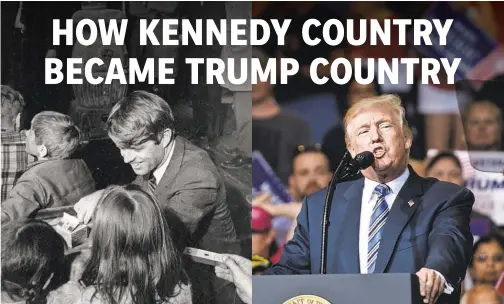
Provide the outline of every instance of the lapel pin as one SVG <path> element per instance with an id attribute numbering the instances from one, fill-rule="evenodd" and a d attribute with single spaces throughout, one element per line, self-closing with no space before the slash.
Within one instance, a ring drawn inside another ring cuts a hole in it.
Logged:
<path id="1" fill-rule="evenodd" d="M 408 202 L 409 207 L 412 207 L 415 203 L 411 200 Z"/>

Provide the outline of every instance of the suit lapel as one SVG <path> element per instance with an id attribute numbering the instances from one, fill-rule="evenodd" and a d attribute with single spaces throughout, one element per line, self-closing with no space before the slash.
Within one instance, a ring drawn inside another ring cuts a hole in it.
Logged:
<path id="1" fill-rule="evenodd" d="M 179 171 L 181 166 L 185 151 L 186 147 L 186 140 L 178 135 L 175 140 L 175 145 L 171 160 L 170 161 L 157 188 L 157 189 L 162 188 L 173 183 L 174 179 Z"/>
<path id="2" fill-rule="evenodd" d="M 169 185 L 173 183 L 175 177 L 180 169 L 183 160 L 185 149 L 186 144 L 184 138 L 177 136 L 175 139 L 175 146 L 173 152 L 172 157 L 163 175 L 156 188 L 156 193 L 161 189 L 163 189 Z M 147 186 L 149 182 L 149 174 L 143 176 L 144 186 Z"/>
<path id="3" fill-rule="evenodd" d="M 409 166 L 410 175 L 398 195 L 394 202 L 383 231 L 374 272 L 377 273 L 383 273 L 387 267 L 398 238 L 409 221 L 421 203 L 421 197 L 423 194 L 423 180 Z"/>
<path id="4" fill-rule="evenodd" d="M 332 208 L 330 225 L 329 230 L 329 234 L 330 248 L 334 248 L 334 250 L 328 250 L 328 256 L 330 255 L 328 270 L 332 273 L 360 273 L 359 260 L 359 231 L 361 207 L 362 195 L 364 179 L 358 179 L 343 195 L 343 200 L 337 197 L 337 192 L 333 200 L 333 206 L 338 208 Z M 337 271 L 336 266 L 336 257 L 340 255 L 340 260 L 345 262 L 339 264 L 344 267 L 343 271 Z M 337 235 L 335 242 L 331 241 L 331 235 Z M 339 205 L 337 201 L 341 202 Z"/>

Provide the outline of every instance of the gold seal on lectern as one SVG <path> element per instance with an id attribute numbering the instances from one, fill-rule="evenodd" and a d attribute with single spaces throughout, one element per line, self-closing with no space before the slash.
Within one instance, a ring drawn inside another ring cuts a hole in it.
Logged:
<path id="1" fill-rule="evenodd" d="M 320 297 L 312 295 L 299 295 L 284 302 L 283 304 L 331 304 L 330 302 Z"/>

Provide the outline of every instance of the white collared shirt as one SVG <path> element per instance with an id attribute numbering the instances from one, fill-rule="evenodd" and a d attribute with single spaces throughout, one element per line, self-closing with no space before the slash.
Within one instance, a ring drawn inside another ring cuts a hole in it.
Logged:
<path id="1" fill-rule="evenodd" d="M 173 142 L 169 148 L 168 156 L 164 163 L 156 169 L 154 170 L 153 174 L 155 178 L 156 182 L 156 186 L 157 184 L 158 186 L 171 160 L 176 142 L 174 139 Z"/>
<path id="2" fill-rule="evenodd" d="M 372 211 L 377 201 L 377 196 L 373 192 L 376 187 L 381 183 L 365 178 L 364 182 L 364 186 L 361 204 L 361 209 L 359 233 L 359 258 L 360 272 L 363 274 L 367 274 L 368 240 L 369 227 Z M 396 179 L 385 184 L 392 190 L 385 198 L 390 211 L 399 192 L 406 182 L 410 174 L 409 170 L 408 168 Z M 442 274 L 435 270 L 434 270 L 441 278 L 445 283 L 444 293 L 451 294 L 454 289 L 446 280 Z"/>
<path id="3" fill-rule="evenodd" d="M 360 270 L 362 274 L 367 274 L 368 241 L 369 225 L 372 212 L 377 200 L 377 196 L 373 194 L 374 189 L 381 183 L 365 178 L 361 206 L 360 224 L 359 233 L 359 258 Z M 392 190 L 385 198 L 390 211 L 395 199 L 408 178 L 410 174 L 409 170 L 408 168 L 396 179 L 385 184 Z"/>

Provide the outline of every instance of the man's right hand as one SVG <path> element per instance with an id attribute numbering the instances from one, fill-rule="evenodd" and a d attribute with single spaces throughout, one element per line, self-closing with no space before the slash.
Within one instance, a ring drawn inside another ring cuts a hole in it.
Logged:
<path id="1" fill-rule="evenodd" d="M 74 208 L 77 214 L 79 221 L 85 224 L 89 223 L 94 213 L 94 211 L 102 195 L 104 190 L 100 190 L 88 195 L 83 197 L 75 204 Z"/>

